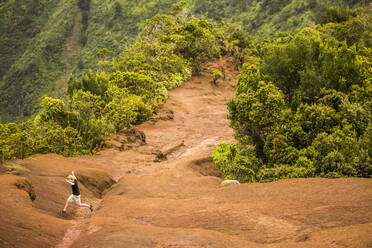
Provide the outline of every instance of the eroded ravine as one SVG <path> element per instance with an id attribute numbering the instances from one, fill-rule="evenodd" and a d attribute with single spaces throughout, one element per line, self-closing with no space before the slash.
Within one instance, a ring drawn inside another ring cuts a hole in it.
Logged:
<path id="1" fill-rule="evenodd" d="M 192 78 L 181 87 L 170 92 L 170 97 L 159 111 L 160 120 L 146 122 L 138 127 L 146 136 L 146 144 L 126 151 L 107 150 L 93 158 L 82 159 L 78 162 L 95 163 L 119 181 L 105 196 L 98 210 L 87 221 L 84 229 L 72 247 L 105 247 L 222 247 L 301 246 L 324 246 L 328 242 L 333 244 L 332 236 L 323 235 L 326 230 L 333 229 L 335 238 L 347 230 L 355 229 L 353 238 L 339 242 L 340 247 L 356 238 L 362 245 L 367 230 L 371 230 L 372 226 L 371 199 L 367 195 L 372 192 L 370 180 L 346 179 L 335 181 L 317 179 L 284 181 L 268 184 L 243 185 L 229 188 L 220 188 L 219 172 L 211 159 L 211 154 L 215 146 L 222 141 L 233 141 L 233 132 L 228 126 L 226 103 L 229 98 L 233 96 L 238 73 L 229 59 L 225 59 L 207 64 L 204 72 Z M 214 86 L 211 82 L 213 70 L 223 68 L 227 77 Z M 168 158 L 159 162 L 154 162 L 154 156 L 160 150 Z M 345 193 L 356 192 L 358 196 L 354 197 Z M 363 189 L 370 189 L 363 193 Z"/>
<path id="2" fill-rule="evenodd" d="M 211 247 L 215 248 L 274 247 L 367 247 L 372 245 L 372 192 L 372 179 L 342 179 L 332 180 L 319 178 L 286 180 L 265 184 L 246 184 L 224 188 L 220 187 L 221 175 L 211 159 L 211 153 L 216 145 L 222 141 L 233 141 L 233 131 L 228 126 L 226 102 L 234 93 L 238 73 L 230 59 L 226 58 L 206 64 L 204 71 L 193 77 L 179 88 L 172 90 L 169 98 L 153 119 L 139 126 L 134 134 L 139 139 L 129 144 L 127 134 L 114 137 L 112 141 L 114 148 L 105 150 L 92 157 L 65 158 L 54 155 L 37 155 L 21 163 L 30 172 L 24 174 L 33 183 L 37 197 L 31 206 L 29 200 L 24 203 L 28 211 L 42 220 L 37 226 L 32 220 L 26 221 L 29 215 L 23 215 L 23 220 L 13 217 L 21 214 L 8 210 L 7 216 L 14 216 L 1 223 L 7 223 L 8 233 L 0 228 L 0 233 L 30 234 L 30 240 L 19 236 L 21 247 L 43 247 L 54 243 L 61 247 L 123 247 L 182 248 Z M 56 214 L 56 209 L 61 209 L 70 189 L 63 181 L 63 176 L 73 169 L 81 176 L 82 201 L 94 201 L 95 210 L 93 214 L 83 210 L 69 209 L 67 217 Z M 225 70 L 226 78 L 220 80 L 217 85 L 211 83 L 213 69 Z M 17 228 L 21 226 L 33 229 L 28 232 Z M 116 180 L 114 186 L 107 174 Z M 141 137 L 141 131 L 146 137 L 146 144 Z M 11 221 L 18 223 L 16 229 Z M 3 240 L 0 234 L 0 247 Z"/>
<path id="3" fill-rule="evenodd" d="M 179 186 L 183 177 L 193 178 L 195 173 L 200 176 L 198 172 L 220 176 L 221 174 L 212 162 L 211 153 L 215 146 L 222 141 L 232 141 L 233 132 L 229 127 L 226 117 L 227 113 L 226 104 L 227 100 L 233 96 L 238 73 L 229 58 L 206 64 L 205 70 L 192 78 L 179 88 L 171 91 L 168 100 L 160 108 L 157 115 L 149 121 L 137 127 L 146 137 L 146 144 L 136 145 L 132 148 L 125 148 L 123 152 L 119 150 L 120 142 L 120 137 L 115 138 L 119 143 L 114 149 L 108 149 L 93 157 L 72 158 L 79 163 L 93 165 L 108 172 L 118 183 L 113 188 L 106 192 L 107 197 L 114 196 L 122 198 L 117 203 L 128 198 L 147 198 L 145 194 L 149 194 L 150 198 L 171 193 L 168 189 L 175 185 Z M 84 235 L 89 236 L 105 227 L 96 226 L 94 222 L 78 217 L 68 229 L 63 239 L 56 247 L 69 247 L 79 238 L 84 239 Z M 225 79 L 221 79 L 217 84 L 213 84 L 211 76 L 214 69 L 222 70 L 222 66 L 227 73 Z M 196 161 L 192 164 L 202 161 L 204 168 L 197 165 L 184 168 L 175 166 L 179 160 Z M 187 197 L 188 193 L 179 191 L 176 197 Z M 165 157 L 157 160 L 156 154 L 160 152 Z M 213 189 L 218 185 L 219 180 L 213 179 Z M 152 181 L 151 185 L 142 183 L 141 180 Z M 93 216 L 99 215 L 101 208 L 97 209 Z M 122 192 L 129 188 L 135 188 L 130 192 Z M 195 193 L 200 191 L 200 188 L 195 188 Z M 177 183 L 172 183 L 173 179 L 177 179 Z M 138 217 L 131 221 L 138 222 Z M 112 141 L 114 147 L 118 142 Z M 83 227 L 87 229 L 82 231 Z"/>

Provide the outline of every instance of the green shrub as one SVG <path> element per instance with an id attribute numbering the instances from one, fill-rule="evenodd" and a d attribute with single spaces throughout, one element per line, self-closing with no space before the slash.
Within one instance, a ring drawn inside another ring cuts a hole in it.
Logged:
<path id="1" fill-rule="evenodd" d="M 242 146 L 236 144 L 226 143 L 220 143 L 216 148 L 213 153 L 213 160 L 215 164 L 219 167 L 225 176 L 225 179 L 233 179 L 237 180 L 241 182 L 256 182 L 256 174 L 258 170 L 262 163 L 255 155 L 254 148 L 253 146 L 242 147 Z"/>
<path id="2" fill-rule="evenodd" d="M 98 74 L 99 73 L 93 73 L 93 71 L 89 71 L 89 73 L 85 74 L 83 74 L 81 78 L 77 78 L 73 76 L 70 77 L 68 81 L 68 85 L 67 92 L 70 97 L 72 97 L 75 92 L 79 90 L 88 91 L 92 94 L 99 96 L 103 99 L 105 99 L 105 93 L 107 89 L 108 85 L 109 78 L 107 77 L 106 73 L 103 72 Z"/>
<path id="3" fill-rule="evenodd" d="M 225 76 L 223 74 L 222 72 L 218 70 L 214 70 L 212 76 L 212 83 L 216 85 L 217 84 L 217 80 Z"/>
<path id="4" fill-rule="evenodd" d="M 278 166 L 271 168 L 264 168 L 260 170 L 257 176 L 259 182 L 270 182 L 274 180 L 282 179 L 299 178 L 309 177 L 313 176 L 312 170 L 307 168 L 301 167 L 296 167 L 288 165 L 278 165 Z"/>

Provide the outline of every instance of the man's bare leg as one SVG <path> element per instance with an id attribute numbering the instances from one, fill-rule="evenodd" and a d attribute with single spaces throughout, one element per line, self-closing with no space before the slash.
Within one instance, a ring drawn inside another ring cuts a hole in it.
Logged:
<path id="1" fill-rule="evenodd" d="M 79 206 L 81 207 L 85 207 L 89 208 L 92 213 L 93 209 L 93 208 L 91 204 L 80 203 Z"/>
<path id="2" fill-rule="evenodd" d="M 67 200 L 65 204 L 64 209 L 63 208 L 62 212 L 65 213 L 69 203 L 69 200 Z"/>

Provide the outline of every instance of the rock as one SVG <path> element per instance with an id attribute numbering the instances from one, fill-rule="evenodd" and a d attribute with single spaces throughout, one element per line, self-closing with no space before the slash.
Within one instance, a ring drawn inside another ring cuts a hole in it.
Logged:
<path id="1" fill-rule="evenodd" d="M 112 185 L 116 183 L 112 177 L 102 170 L 98 169 L 90 168 L 82 168 L 84 169 L 79 169 L 75 172 L 77 172 L 77 177 L 80 183 L 82 184 L 92 192 L 96 197 L 101 198 L 105 191 L 105 190 L 109 189 Z"/>
<path id="2" fill-rule="evenodd" d="M 134 143 L 140 146 L 146 144 L 146 137 L 143 131 L 138 130 L 136 127 L 132 127 L 132 128 L 127 129 L 120 133 L 121 134 L 125 135 L 126 138 L 128 143 Z"/>
<path id="3" fill-rule="evenodd" d="M 167 145 L 163 148 L 162 148 L 161 152 L 166 156 L 167 156 L 173 153 L 179 149 L 184 146 L 184 140 L 180 140 L 182 141 L 178 141 L 174 143 L 171 143 Z"/>
<path id="4" fill-rule="evenodd" d="M 154 162 L 160 162 L 166 160 L 167 158 L 166 154 L 165 154 L 161 151 L 156 149 L 155 151 L 154 149 L 152 154 L 156 156 L 154 160 Z"/>
<path id="5" fill-rule="evenodd" d="M 121 151 L 128 150 L 135 147 L 139 147 L 145 145 L 146 143 L 146 137 L 143 131 L 141 131 L 134 127 L 127 129 L 113 136 L 111 140 L 110 141 L 110 145 L 114 148 Z"/>
<path id="6" fill-rule="evenodd" d="M 31 181 L 25 178 L 19 178 L 21 179 L 17 179 L 14 184 L 17 188 L 23 190 L 27 192 L 32 202 L 33 201 L 36 199 L 36 196 L 33 185 L 32 185 Z"/>
<path id="7" fill-rule="evenodd" d="M 156 156 L 154 160 L 154 162 L 160 162 L 166 160 L 169 155 L 175 152 L 184 146 L 184 140 L 183 140 L 172 143 L 171 143 L 167 145 L 160 150 L 156 149 L 153 150 L 152 154 Z"/>
<path id="8" fill-rule="evenodd" d="M 173 120 L 174 118 L 174 114 L 173 110 L 170 110 L 168 109 L 163 108 L 159 110 L 158 111 L 154 116 L 150 118 L 150 121 L 155 122 L 159 121 L 160 120 Z"/>
<path id="9" fill-rule="evenodd" d="M 225 187 L 234 185 L 238 185 L 240 184 L 239 181 L 235 180 L 226 180 L 222 181 L 220 185 L 221 187 Z"/>
<path id="10" fill-rule="evenodd" d="M 110 146 L 118 150 L 123 151 L 124 149 L 124 145 L 115 137 L 114 139 L 110 140 Z"/>

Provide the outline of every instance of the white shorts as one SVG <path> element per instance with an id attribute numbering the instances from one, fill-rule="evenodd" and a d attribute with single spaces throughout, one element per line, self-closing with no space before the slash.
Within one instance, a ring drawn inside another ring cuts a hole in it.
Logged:
<path id="1" fill-rule="evenodd" d="M 73 194 L 69 196 L 68 201 L 70 202 L 74 202 L 75 200 L 76 204 L 81 205 L 80 195 L 73 195 Z"/>

